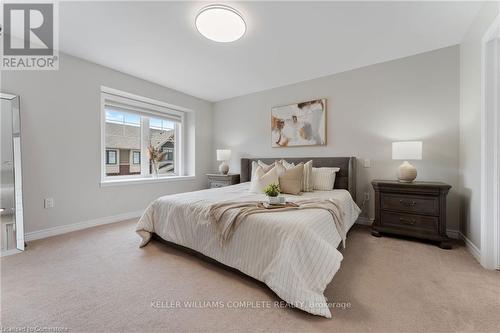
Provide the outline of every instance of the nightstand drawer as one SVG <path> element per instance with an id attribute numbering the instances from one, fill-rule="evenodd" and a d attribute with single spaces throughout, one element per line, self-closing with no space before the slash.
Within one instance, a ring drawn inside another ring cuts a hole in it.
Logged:
<path id="1" fill-rule="evenodd" d="M 432 216 L 423 216 L 417 215 L 388 212 L 381 212 L 381 225 L 384 227 L 392 227 L 414 229 L 418 229 L 423 231 L 427 230 L 431 232 L 438 232 L 438 226 L 439 218 Z"/>
<path id="2" fill-rule="evenodd" d="M 384 210 L 398 211 L 408 213 L 415 213 L 435 216 L 439 215 L 439 202 L 438 197 L 422 196 L 406 195 L 396 194 L 392 194 L 383 193 L 381 196 L 381 209 Z"/>
<path id="3" fill-rule="evenodd" d="M 211 188 L 219 188 L 232 185 L 237 184 L 241 181 L 240 180 L 239 174 L 207 174 L 208 180 L 208 187 Z"/>
<path id="4" fill-rule="evenodd" d="M 231 183 L 226 182 L 210 181 L 209 186 L 209 188 L 219 188 L 224 187 L 232 184 L 229 184 Z"/>

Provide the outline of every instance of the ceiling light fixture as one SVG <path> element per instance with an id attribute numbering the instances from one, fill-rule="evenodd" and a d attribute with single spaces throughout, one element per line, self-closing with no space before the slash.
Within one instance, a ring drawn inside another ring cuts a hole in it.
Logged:
<path id="1" fill-rule="evenodd" d="M 241 15 L 234 9 L 228 6 L 222 5 L 209 5 L 201 9 L 195 19 L 195 24 L 198 31 L 205 37 L 213 41 L 220 42 L 232 42 L 241 38 L 246 33 L 246 24 Z"/>

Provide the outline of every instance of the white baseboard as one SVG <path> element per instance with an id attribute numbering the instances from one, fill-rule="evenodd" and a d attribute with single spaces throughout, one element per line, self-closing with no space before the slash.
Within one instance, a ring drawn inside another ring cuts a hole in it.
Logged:
<path id="1" fill-rule="evenodd" d="M 460 235 L 460 231 L 452 229 L 447 229 L 446 232 L 447 236 L 452 239 L 461 239 Z"/>
<path id="2" fill-rule="evenodd" d="M 355 223 L 363 225 L 367 225 L 371 226 L 373 222 L 374 219 L 372 218 L 365 217 L 359 216 Z"/>
<path id="3" fill-rule="evenodd" d="M 461 232 L 457 230 L 447 229 L 447 234 L 449 238 L 463 240 L 465 243 L 467 249 L 475 259 L 479 262 L 480 262 L 480 251 L 474 243 L 469 239 Z"/>
<path id="4" fill-rule="evenodd" d="M 49 228 L 31 232 L 25 233 L 25 241 L 31 241 L 35 240 L 63 234 L 96 226 L 103 225 L 140 217 L 144 211 L 140 210 L 142 211 L 138 211 L 120 214 L 112 216 L 104 217 L 86 221 L 77 223 Z"/>
<path id="5" fill-rule="evenodd" d="M 19 253 L 23 252 L 21 251 L 16 248 L 14 249 L 13 249 L 2 251 L 1 252 L 0 256 L 3 257 L 16 254 Z"/>
<path id="6" fill-rule="evenodd" d="M 104 217 L 77 223 L 68 225 L 61 226 L 30 232 L 25 234 L 25 241 L 31 241 L 35 240 L 63 234 L 92 227 L 113 223 L 139 217 L 143 214 L 143 210 L 133 212 L 125 213 L 112 216 Z M 463 239 L 468 250 L 477 261 L 480 261 L 480 251 L 474 243 L 459 231 L 450 229 L 447 229 L 447 236 L 454 239 Z M 356 223 L 363 225 L 372 225 L 374 219 L 365 217 L 358 217 Z M 16 249 L 2 252 L 1 256 L 11 255 L 20 252 Z"/>
<path id="7" fill-rule="evenodd" d="M 459 232 L 459 237 L 465 242 L 466 246 L 467 249 L 476 260 L 480 263 L 481 261 L 481 255 L 480 251 L 476 245 L 461 232 Z"/>

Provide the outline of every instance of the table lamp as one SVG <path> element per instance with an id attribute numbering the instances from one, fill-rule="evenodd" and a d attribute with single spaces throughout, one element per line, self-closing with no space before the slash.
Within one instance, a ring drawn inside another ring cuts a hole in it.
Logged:
<path id="1" fill-rule="evenodd" d="M 392 142 L 392 160 L 405 160 L 399 167 L 398 172 L 398 179 L 400 182 L 409 183 L 413 182 L 417 176 L 417 169 L 407 161 L 412 160 L 422 160 L 422 141 L 407 141 L 403 142 Z"/>
<path id="2" fill-rule="evenodd" d="M 222 174 L 228 174 L 229 170 L 229 166 L 226 162 L 230 160 L 231 152 L 231 150 L 225 149 L 217 149 L 217 161 L 222 161 L 222 162 L 219 166 L 219 172 Z"/>

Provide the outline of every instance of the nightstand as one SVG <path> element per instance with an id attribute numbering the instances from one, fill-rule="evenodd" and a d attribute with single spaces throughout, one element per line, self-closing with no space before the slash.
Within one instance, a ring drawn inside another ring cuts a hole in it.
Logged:
<path id="1" fill-rule="evenodd" d="M 451 186 L 447 184 L 439 182 L 422 182 L 402 183 L 397 181 L 385 180 L 374 180 L 372 184 L 375 191 L 375 218 L 372 228 L 372 235 L 379 237 L 381 233 L 395 234 L 431 240 L 439 242 L 439 246 L 444 249 L 451 249 L 451 245 L 446 234 L 446 200 L 447 194 Z"/>
<path id="2" fill-rule="evenodd" d="M 227 186 L 237 184 L 240 182 L 240 175 L 238 174 L 229 174 L 223 175 L 225 174 L 207 174 L 208 182 L 208 187 L 211 188 L 218 188 Z"/>

